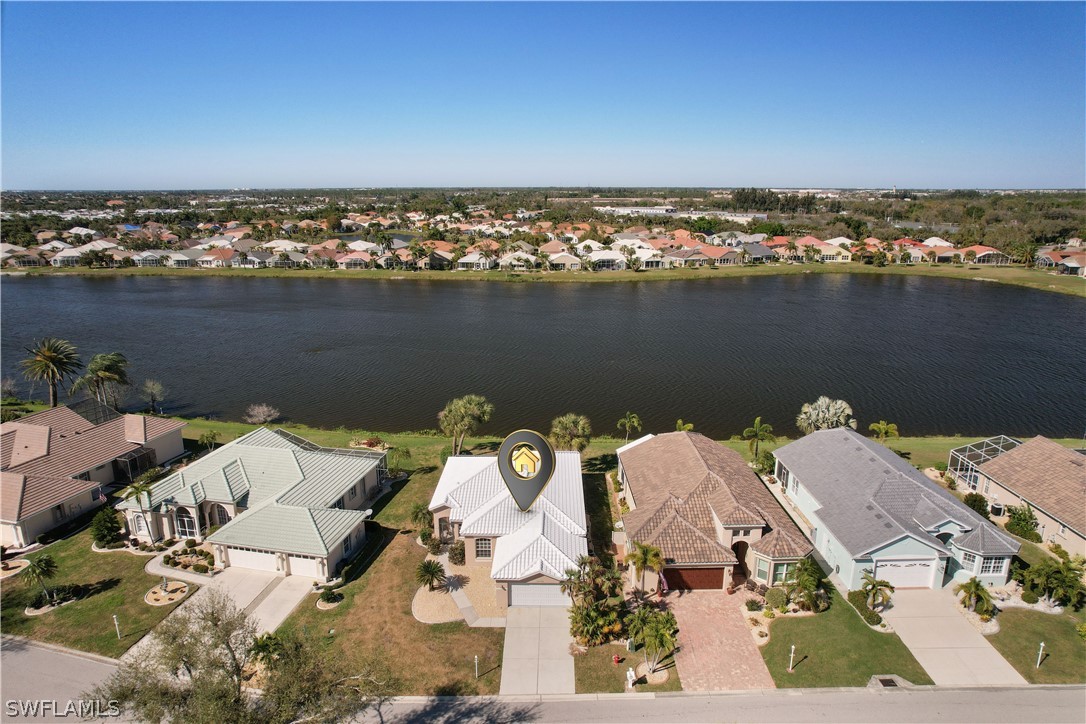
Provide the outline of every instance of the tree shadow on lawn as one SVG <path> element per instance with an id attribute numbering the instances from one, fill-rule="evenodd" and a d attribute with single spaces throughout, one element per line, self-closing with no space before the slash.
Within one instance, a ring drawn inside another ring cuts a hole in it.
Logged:
<path id="1" fill-rule="evenodd" d="M 438 700 L 431 700 L 422 707 L 395 717 L 394 721 L 409 724 L 420 724 L 433 722 L 440 724 L 457 724 L 481 721 L 496 724 L 511 724 L 536 720 L 539 715 L 537 702 L 529 705 L 507 703 L 495 700 L 472 698 L 445 698 Z M 463 696 L 459 691 L 465 688 L 470 689 L 461 682 L 455 682 L 437 688 L 437 697 L 456 697 Z M 378 710 L 378 716 L 382 722 L 386 718 Z"/>
<path id="2" fill-rule="evenodd" d="M 583 462 L 582 467 L 583 472 L 593 474 L 599 474 L 608 472 L 617 468 L 618 460 L 617 455 L 612 453 L 606 453 L 588 459 Z"/>
<path id="3" fill-rule="evenodd" d="M 501 446 L 501 441 L 486 441 L 477 443 L 470 448 L 465 451 L 474 454 L 477 452 L 496 452 Z"/>
<path id="4" fill-rule="evenodd" d="M 405 478 L 390 485 L 389 489 L 375 501 L 371 507 L 372 513 L 371 518 L 374 518 L 384 510 L 410 482 L 412 475 L 421 471 L 417 470 L 408 474 Z"/>
<path id="5" fill-rule="evenodd" d="M 347 565 L 343 573 L 343 586 L 356 580 L 367 571 L 372 564 L 377 560 L 382 552 L 394 539 L 398 532 L 397 530 L 386 528 L 372 521 L 367 521 L 367 536 L 368 540 L 366 546 L 356 559 Z"/>

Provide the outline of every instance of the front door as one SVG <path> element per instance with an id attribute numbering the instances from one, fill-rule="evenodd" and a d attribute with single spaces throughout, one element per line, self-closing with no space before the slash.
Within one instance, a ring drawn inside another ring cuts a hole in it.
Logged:
<path id="1" fill-rule="evenodd" d="M 184 508 L 179 508 L 176 513 L 176 519 L 179 537 L 184 538 L 195 538 L 197 535 L 197 528 L 195 520 L 190 512 Z"/>

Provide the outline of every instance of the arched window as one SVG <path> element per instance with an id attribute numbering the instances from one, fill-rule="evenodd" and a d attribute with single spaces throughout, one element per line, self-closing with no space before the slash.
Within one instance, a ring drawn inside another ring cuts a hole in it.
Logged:
<path id="1" fill-rule="evenodd" d="M 147 534 L 147 525 L 143 514 L 137 513 L 133 517 L 134 526 L 136 534 Z"/>
<path id="2" fill-rule="evenodd" d="M 185 508 L 178 508 L 175 515 L 177 524 L 179 537 L 186 538 L 194 538 L 197 534 L 197 528 L 195 520 L 190 512 Z"/>
<path id="3" fill-rule="evenodd" d="M 223 505 L 216 503 L 211 506 L 210 516 L 212 525 L 220 526 L 224 525 L 230 521 L 230 516 L 229 514 Z"/>

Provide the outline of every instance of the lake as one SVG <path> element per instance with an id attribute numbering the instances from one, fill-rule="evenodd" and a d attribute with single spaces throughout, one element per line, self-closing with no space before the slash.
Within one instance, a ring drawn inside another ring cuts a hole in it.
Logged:
<path id="1" fill-rule="evenodd" d="M 19 361 L 35 338 L 54 335 L 76 343 L 85 361 L 96 352 L 120 351 L 129 357 L 133 382 L 152 376 L 168 386 L 167 412 L 239 420 L 249 403 L 268 402 L 293 421 L 319 426 L 396 431 L 436 428 L 436 414 L 451 397 L 473 392 L 488 396 L 497 409 L 485 431 L 500 434 L 522 427 L 548 430 L 551 418 L 572 410 L 589 416 L 597 433 L 618 434 L 615 423 L 628 409 L 641 415 L 647 433 L 673 430 L 677 417 L 695 423 L 695 430 L 720 438 L 737 434 L 759 414 L 782 434 L 795 434 L 794 419 L 801 405 L 823 394 L 849 400 L 862 427 L 881 418 L 898 423 L 903 434 L 1007 434 L 1076 437 L 1083 434 L 1086 300 L 983 282 L 878 275 L 814 274 L 682 281 L 603 284 L 375 281 L 353 279 L 162 277 L 4 277 L 2 284 L 2 372 L 19 380 Z"/>

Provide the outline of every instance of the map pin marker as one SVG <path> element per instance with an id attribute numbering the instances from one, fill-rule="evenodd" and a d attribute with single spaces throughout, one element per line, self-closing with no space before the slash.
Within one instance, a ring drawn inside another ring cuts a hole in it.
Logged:
<path id="1" fill-rule="evenodd" d="M 541 494 L 553 475 L 556 465 L 555 452 L 545 437 L 531 430 L 518 430 L 507 437 L 498 450 L 498 468 L 507 488 L 521 511 L 528 511 Z"/>

